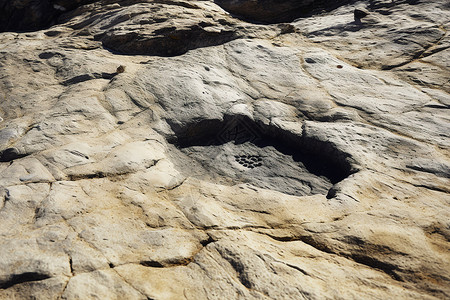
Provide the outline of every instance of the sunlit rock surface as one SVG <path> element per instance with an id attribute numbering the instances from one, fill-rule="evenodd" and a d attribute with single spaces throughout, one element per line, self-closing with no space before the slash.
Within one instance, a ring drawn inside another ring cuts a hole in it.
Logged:
<path id="1" fill-rule="evenodd" d="M 311 1 L 186 1 L 180 0 L 136 1 L 15 1 L 1 1 L 0 47 L 0 299 L 446 299 L 450 297 L 450 51 L 449 47 L 450 7 L 447 1 Z M 369 13 L 364 18 L 355 13 L 355 8 Z"/>

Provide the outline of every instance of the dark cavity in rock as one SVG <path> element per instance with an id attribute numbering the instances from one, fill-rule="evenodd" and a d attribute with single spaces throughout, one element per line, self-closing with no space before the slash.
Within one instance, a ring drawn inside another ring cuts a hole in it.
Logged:
<path id="1" fill-rule="evenodd" d="M 178 167 L 189 176 L 193 176 L 208 180 L 213 179 L 220 182 L 249 183 L 259 187 L 275 190 L 288 194 L 297 195 L 327 194 L 334 184 L 349 176 L 352 172 L 351 167 L 347 160 L 348 155 L 336 149 L 331 143 L 323 142 L 307 136 L 299 136 L 272 126 L 258 124 L 246 117 L 240 116 L 225 116 L 224 120 L 203 120 L 180 127 L 172 124 L 175 135 L 169 138 L 170 142 L 176 146 L 185 156 L 181 155 L 174 159 Z"/>
<path id="2" fill-rule="evenodd" d="M 210 32 L 199 26 L 194 26 L 185 30 L 175 30 L 154 36 L 150 36 L 140 35 L 135 32 L 128 32 L 121 34 L 113 31 L 98 35 L 94 37 L 97 40 L 101 41 L 104 47 L 115 54 L 150 55 L 168 57 L 181 55 L 190 50 L 206 47 L 220 45 L 240 37 L 234 30 L 223 30 L 220 32 Z"/>
<path id="3" fill-rule="evenodd" d="M 290 22 L 298 18 L 304 17 L 308 17 L 312 15 L 333 10 L 340 6 L 350 3 L 355 2 L 350 0 L 337 0 L 333 1 L 325 0 L 246 0 L 215 0 L 214 2 L 235 16 L 250 22 L 261 23 L 273 23 Z"/>

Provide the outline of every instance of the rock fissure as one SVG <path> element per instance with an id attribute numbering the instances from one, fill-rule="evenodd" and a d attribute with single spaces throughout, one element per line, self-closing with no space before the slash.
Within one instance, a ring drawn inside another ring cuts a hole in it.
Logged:
<path id="1" fill-rule="evenodd" d="M 62 297 L 64 294 L 67 288 L 70 281 L 70 278 L 68 278 L 61 292 L 58 297 L 60 299 L 62 299 Z"/>
<path id="2" fill-rule="evenodd" d="M 74 274 L 73 263 L 72 257 L 69 256 L 69 261 L 70 271 L 73 277 Z"/>
<path id="3" fill-rule="evenodd" d="M 447 194 L 449 193 L 449 189 L 437 187 L 430 184 L 414 184 L 410 183 L 414 186 L 419 188 L 423 188 L 426 189 L 431 190 L 442 193 Z"/>
<path id="4" fill-rule="evenodd" d="M 133 289 L 138 293 L 143 296 L 149 299 L 146 294 L 139 289 L 135 287 L 132 283 L 121 275 L 118 271 L 113 268 L 112 268 L 119 277 L 122 280 Z"/>
<path id="5" fill-rule="evenodd" d="M 236 276 L 241 284 L 247 288 L 253 290 L 252 285 L 252 283 L 247 276 L 248 275 L 244 272 L 245 268 L 245 265 L 236 258 L 232 256 L 234 254 L 230 253 L 228 256 L 226 249 L 222 251 L 218 249 L 217 249 L 220 254 L 222 258 L 226 260 L 234 270 L 236 272 Z"/>
<path id="6" fill-rule="evenodd" d="M 384 66 L 383 65 L 382 70 L 388 71 L 393 70 L 393 69 L 402 67 L 420 59 L 422 59 L 437 53 L 441 51 L 443 51 L 449 48 L 450 47 L 444 47 L 443 49 L 439 49 L 435 52 L 431 50 L 428 54 L 427 52 L 431 49 L 436 46 L 448 35 L 445 31 L 440 38 L 435 41 L 424 47 L 424 49 L 412 55 L 412 57 L 410 60 L 394 65 L 390 65 Z M 421 45 L 419 44 L 419 46 L 423 46 Z"/>

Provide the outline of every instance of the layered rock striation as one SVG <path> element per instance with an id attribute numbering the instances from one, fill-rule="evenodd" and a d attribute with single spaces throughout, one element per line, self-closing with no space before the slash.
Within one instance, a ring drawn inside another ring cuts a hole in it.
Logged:
<path id="1" fill-rule="evenodd" d="M 0 48 L 0 299 L 315 299 L 445 299 L 450 297 L 450 129 L 449 6 L 447 1 L 382 1 L 263 1 L 106 0 L 100 1 L 1 1 Z M 368 13 L 355 19 L 355 9 Z"/>

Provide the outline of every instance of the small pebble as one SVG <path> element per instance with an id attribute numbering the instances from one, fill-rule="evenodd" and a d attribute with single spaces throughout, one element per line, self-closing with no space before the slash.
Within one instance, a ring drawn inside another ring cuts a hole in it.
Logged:
<path id="1" fill-rule="evenodd" d="M 126 67 L 122 65 L 121 65 L 117 68 L 116 73 L 119 74 L 124 72 Z"/>

